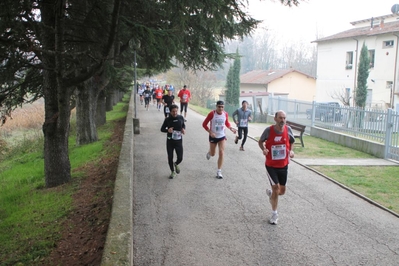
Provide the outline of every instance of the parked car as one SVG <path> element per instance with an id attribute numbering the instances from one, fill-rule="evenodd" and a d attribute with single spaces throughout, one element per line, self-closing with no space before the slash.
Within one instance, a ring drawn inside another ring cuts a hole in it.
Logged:
<path id="1" fill-rule="evenodd" d="M 339 103 L 335 102 L 328 102 L 324 103 L 316 103 L 315 106 L 315 119 L 319 120 L 322 122 L 328 122 L 339 121 L 343 118 L 342 117 L 341 111 Z M 307 109 L 306 111 L 306 115 L 308 119 L 312 119 L 313 109 Z"/>

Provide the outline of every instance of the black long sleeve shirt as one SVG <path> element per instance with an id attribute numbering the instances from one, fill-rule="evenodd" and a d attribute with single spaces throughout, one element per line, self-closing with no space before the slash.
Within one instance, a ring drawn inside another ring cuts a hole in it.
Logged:
<path id="1" fill-rule="evenodd" d="M 169 134 L 168 129 L 173 127 L 173 130 L 176 131 L 182 131 L 182 129 L 185 129 L 184 117 L 180 115 L 178 115 L 175 117 L 169 115 L 164 121 L 161 127 L 161 132 L 163 132 L 167 133 L 167 137 L 168 139 L 172 139 L 172 133 L 170 133 Z"/>

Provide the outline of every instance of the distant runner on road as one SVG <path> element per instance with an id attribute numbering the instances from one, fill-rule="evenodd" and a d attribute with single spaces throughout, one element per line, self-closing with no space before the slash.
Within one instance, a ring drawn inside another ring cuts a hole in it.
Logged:
<path id="1" fill-rule="evenodd" d="M 164 95 L 162 98 L 162 103 L 164 106 L 164 114 L 165 118 L 168 117 L 168 116 L 170 112 L 170 108 L 173 103 L 174 105 L 174 95 L 172 95 L 172 91 L 171 90 L 167 90 L 167 95 Z"/>
<path id="2" fill-rule="evenodd" d="M 191 92 L 187 89 L 187 85 L 184 85 L 182 90 L 179 91 L 178 96 L 180 99 L 180 114 L 182 115 L 184 110 L 184 117 L 185 121 L 187 121 L 186 118 L 188 103 L 190 101 L 191 97 Z"/>
<path id="3" fill-rule="evenodd" d="M 149 106 L 151 99 L 152 92 L 151 91 L 148 84 L 147 86 L 146 84 L 146 88 L 143 93 L 145 105 L 146 110 L 148 111 Z"/>
<path id="4" fill-rule="evenodd" d="M 242 140 L 240 148 L 240 151 L 244 151 L 244 145 L 247 139 L 248 131 L 248 122 L 252 120 L 252 111 L 247 108 L 248 104 L 249 103 L 246 100 L 242 101 L 242 107 L 233 112 L 232 116 L 234 121 L 238 128 L 238 136 L 236 136 L 235 140 L 235 144 L 237 144 L 239 140 L 243 139 Z"/>
<path id="5" fill-rule="evenodd" d="M 281 110 L 277 112 L 276 111 L 274 119 L 276 124 L 266 128 L 259 139 L 258 144 L 263 153 L 266 157 L 266 162 L 265 162 L 268 178 L 272 188 L 272 190 L 266 188 L 266 193 L 269 197 L 272 209 L 272 214 L 270 220 L 269 219 L 270 224 L 277 224 L 278 220 L 278 215 L 277 208 L 279 195 L 284 195 L 285 193 L 288 173 L 289 158 L 294 158 L 293 145 L 295 139 L 291 127 L 286 125 L 286 115 L 284 111 Z"/>
<path id="6" fill-rule="evenodd" d="M 158 86 L 156 90 L 155 91 L 155 96 L 157 103 L 157 108 L 159 112 L 161 109 L 162 103 L 163 91 L 161 87 L 162 86 Z"/>

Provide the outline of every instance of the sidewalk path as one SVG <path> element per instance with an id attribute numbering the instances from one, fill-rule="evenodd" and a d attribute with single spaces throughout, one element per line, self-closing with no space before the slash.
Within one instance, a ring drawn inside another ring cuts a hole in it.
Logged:
<path id="1" fill-rule="evenodd" d="M 255 141 L 248 140 L 245 152 L 239 151 L 238 145 L 234 144 L 234 134 L 227 132 L 225 163 L 223 169 L 224 179 L 220 180 L 216 179 L 216 158 L 204 159 L 208 148 L 208 136 L 201 126 L 204 117 L 189 109 L 187 131 L 184 137 L 184 159 L 181 165 L 181 173 L 173 180 L 168 179 L 170 172 L 168 168 L 165 147 L 166 135 L 159 130 L 163 120 L 163 114 L 153 106 L 146 112 L 142 106 L 138 106 L 138 115 L 141 127 L 141 134 L 134 136 L 134 166 L 133 183 L 134 197 L 133 206 L 134 265 L 163 265 L 167 266 L 188 265 L 226 266 L 257 265 L 397 265 L 399 258 L 399 219 L 394 215 L 375 206 L 300 164 L 292 162 L 289 168 L 289 178 L 286 195 L 279 200 L 279 224 L 275 226 L 268 224 L 271 209 L 264 190 L 269 187 L 264 166 L 264 158 Z"/>

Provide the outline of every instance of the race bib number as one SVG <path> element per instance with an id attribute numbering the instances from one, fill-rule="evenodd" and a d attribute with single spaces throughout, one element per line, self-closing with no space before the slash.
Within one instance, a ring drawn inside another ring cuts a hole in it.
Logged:
<path id="1" fill-rule="evenodd" d="M 165 109 L 165 113 L 170 113 L 170 111 L 169 107 L 166 107 Z"/>
<path id="2" fill-rule="evenodd" d="M 224 130 L 224 126 L 225 122 L 224 119 L 216 119 L 215 122 L 215 128 L 216 132 L 222 132 Z"/>
<path id="3" fill-rule="evenodd" d="M 179 140 L 183 137 L 180 135 L 182 135 L 181 131 L 177 131 L 173 130 L 172 135 L 172 139 L 175 140 Z"/>
<path id="4" fill-rule="evenodd" d="M 246 119 L 241 119 L 240 122 L 240 127 L 247 127 L 248 123 L 248 120 Z"/>
<path id="5" fill-rule="evenodd" d="M 273 160 L 281 160 L 285 159 L 287 155 L 286 152 L 286 145 L 284 144 L 280 145 L 272 145 L 271 147 L 272 155 L 271 153 L 272 159 Z"/>

